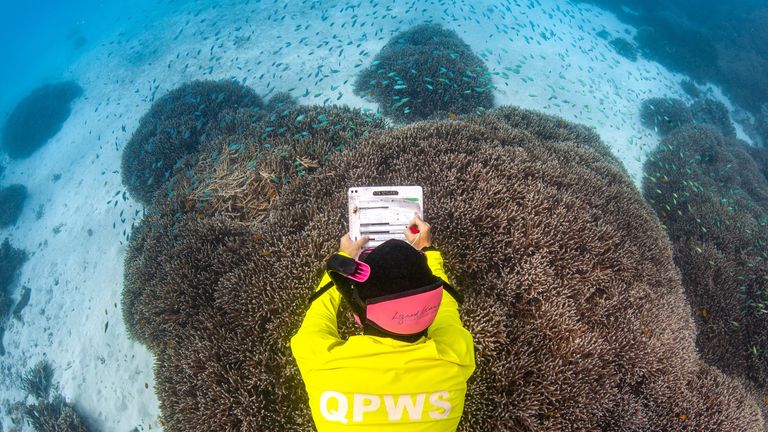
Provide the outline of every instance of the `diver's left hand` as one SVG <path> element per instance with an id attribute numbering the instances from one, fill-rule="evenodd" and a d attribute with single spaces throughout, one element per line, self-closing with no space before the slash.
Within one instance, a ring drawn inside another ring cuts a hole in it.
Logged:
<path id="1" fill-rule="evenodd" d="M 369 238 L 368 236 L 364 236 L 360 238 L 357 242 L 353 242 L 348 232 L 341 238 L 340 243 L 339 251 L 343 252 L 352 257 L 357 259 L 364 245 L 368 242 Z"/>

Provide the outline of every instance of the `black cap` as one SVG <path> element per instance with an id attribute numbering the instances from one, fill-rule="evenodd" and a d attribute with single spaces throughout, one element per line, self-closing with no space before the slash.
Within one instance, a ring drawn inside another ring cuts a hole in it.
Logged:
<path id="1" fill-rule="evenodd" d="M 360 283 L 354 282 L 360 297 L 364 301 L 371 298 L 392 294 L 419 288 L 435 283 L 438 279 L 432 272 L 427 263 L 426 256 L 405 241 L 394 239 L 390 239 L 377 247 L 362 259 L 371 267 L 371 274 L 365 282 Z"/>

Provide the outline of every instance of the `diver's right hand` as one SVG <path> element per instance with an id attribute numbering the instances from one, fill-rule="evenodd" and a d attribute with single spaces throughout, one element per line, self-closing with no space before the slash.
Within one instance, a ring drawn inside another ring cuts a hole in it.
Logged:
<path id="1" fill-rule="evenodd" d="M 431 246 L 432 237 L 431 232 L 431 226 L 426 222 L 416 213 L 415 214 L 414 218 L 410 221 L 408 226 L 404 232 L 406 238 L 410 244 L 418 250 Z M 418 231 L 418 233 L 414 233 L 411 231 L 411 227 L 415 227 Z"/>

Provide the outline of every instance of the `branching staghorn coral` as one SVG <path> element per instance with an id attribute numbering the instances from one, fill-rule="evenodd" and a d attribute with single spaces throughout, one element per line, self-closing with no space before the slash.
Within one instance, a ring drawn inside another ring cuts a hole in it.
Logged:
<path id="1" fill-rule="evenodd" d="M 768 276 L 768 209 L 768 181 L 766 177 L 764 149 L 755 149 L 732 137 L 723 137 L 719 131 L 709 125 L 682 128 L 664 139 L 645 166 L 644 193 L 668 231 L 675 249 L 675 261 L 683 274 L 683 284 L 697 323 L 697 345 L 703 359 L 727 373 L 749 381 L 768 396 L 768 292 L 765 281 Z"/>
<path id="2" fill-rule="evenodd" d="M 725 136 L 735 136 L 736 132 L 730 117 L 728 109 L 723 103 L 712 99 L 698 99 L 690 107 L 691 112 L 695 123 L 701 125 L 707 124 L 716 128 Z"/>
<path id="3" fill-rule="evenodd" d="M 45 360 L 41 360 L 22 377 L 21 383 L 24 390 L 35 399 L 48 399 L 50 393 L 53 375 L 53 370 L 50 364 Z"/>
<path id="4" fill-rule="evenodd" d="M 213 138 L 202 148 L 198 164 L 182 171 L 170 182 L 168 189 L 158 199 L 158 206 L 168 208 L 176 214 L 195 213 L 199 215 L 210 214 L 221 214 L 248 224 L 258 224 L 266 215 L 268 210 L 285 185 L 298 178 L 312 174 L 334 153 L 347 148 L 370 133 L 385 128 L 381 116 L 344 107 L 298 106 L 288 104 L 261 118 L 249 111 L 225 112 L 218 128 L 210 134 Z"/>
<path id="5" fill-rule="evenodd" d="M 142 118 L 137 129 L 123 151 L 121 167 L 122 181 L 133 198 L 146 205 L 150 203 L 157 190 L 162 188 L 177 168 L 177 164 L 188 155 L 194 154 L 205 137 L 206 127 L 211 121 L 217 119 L 221 111 L 241 108 L 260 109 L 264 106 L 261 98 L 250 88 L 233 81 L 195 81 L 182 85 L 157 100 Z"/>
<path id="6" fill-rule="evenodd" d="M 467 297 L 461 316 L 474 337 L 478 367 L 469 385 L 461 431 L 518 430 L 760 430 L 763 421 L 755 399 L 736 381 L 702 362 L 695 351 L 693 322 L 667 238 L 654 214 L 602 144 L 577 138 L 576 128 L 558 132 L 562 122 L 531 112 L 506 107 L 478 117 L 448 122 L 425 122 L 371 136 L 330 158 L 313 177 L 300 177 L 285 186 L 262 223 L 247 226 L 223 214 L 149 216 L 132 239 L 126 265 L 124 316 L 130 330 L 140 315 L 159 314 L 142 325 L 154 327 L 144 340 L 156 354 L 156 382 L 166 431 L 217 430 L 309 430 L 312 426 L 303 385 L 287 344 L 290 337 L 298 328 L 325 257 L 336 249 L 339 236 L 346 231 L 346 188 L 355 185 L 419 184 L 424 187 L 428 219 L 435 229 L 435 245 L 444 252 L 449 278 Z M 205 299 L 190 311 L 178 306 Z"/>
<path id="7" fill-rule="evenodd" d="M 694 122 L 693 115 L 687 105 L 681 100 L 673 98 L 650 98 L 642 102 L 640 112 L 641 121 L 644 126 L 657 132 L 662 137 L 679 128 Z"/>
<path id="8" fill-rule="evenodd" d="M 32 430 L 39 432 L 87 432 L 91 429 L 77 411 L 74 404 L 66 401 L 64 397 L 55 390 L 53 396 L 50 395 L 51 391 L 53 371 L 51 365 L 45 360 L 41 360 L 21 378 L 21 387 L 33 400 L 31 404 L 20 402 L 14 403 L 11 409 L 13 415 L 17 415 L 24 418 Z"/>
<path id="9" fill-rule="evenodd" d="M 454 31 L 445 29 L 440 24 L 420 24 L 396 35 L 385 45 L 369 67 L 362 71 L 355 84 L 355 93 L 362 97 L 369 97 L 378 103 L 383 114 L 399 122 L 409 122 L 428 119 L 438 112 L 455 115 L 474 113 L 493 106 L 493 87 L 491 76 L 484 63 Z"/>
<path id="10" fill-rule="evenodd" d="M 60 395 L 56 395 L 50 400 L 39 399 L 35 404 L 26 405 L 23 410 L 23 414 L 27 421 L 34 431 L 41 432 L 88 432 L 89 429 L 81 417 L 76 411 L 74 405 L 69 403 Z"/>

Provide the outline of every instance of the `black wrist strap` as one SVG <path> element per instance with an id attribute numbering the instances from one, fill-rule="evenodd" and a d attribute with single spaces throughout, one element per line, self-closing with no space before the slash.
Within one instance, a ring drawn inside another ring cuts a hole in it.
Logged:
<path id="1" fill-rule="evenodd" d="M 320 297 L 331 288 L 334 286 L 334 282 L 331 280 L 325 285 L 313 293 L 309 298 L 309 302 L 310 304 Z"/>

